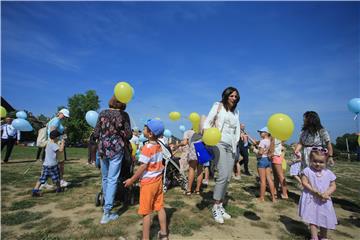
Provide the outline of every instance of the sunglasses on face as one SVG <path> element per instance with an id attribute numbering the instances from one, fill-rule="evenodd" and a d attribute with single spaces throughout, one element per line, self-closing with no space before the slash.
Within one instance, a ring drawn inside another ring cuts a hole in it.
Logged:
<path id="1" fill-rule="evenodd" d="M 325 148 L 319 147 L 314 147 L 310 150 L 312 151 L 323 152 L 321 153 L 327 154 L 328 152 L 329 151 Z"/>

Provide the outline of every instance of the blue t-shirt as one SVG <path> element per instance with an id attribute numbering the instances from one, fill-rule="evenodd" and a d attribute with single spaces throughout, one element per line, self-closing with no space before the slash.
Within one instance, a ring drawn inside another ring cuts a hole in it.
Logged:
<path id="1" fill-rule="evenodd" d="M 59 149 L 59 146 L 55 143 L 51 142 L 46 145 L 45 154 L 45 159 L 43 165 L 45 166 L 49 166 L 49 167 L 57 165 L 58 163 L 56 159 L 56 153 Z"/>

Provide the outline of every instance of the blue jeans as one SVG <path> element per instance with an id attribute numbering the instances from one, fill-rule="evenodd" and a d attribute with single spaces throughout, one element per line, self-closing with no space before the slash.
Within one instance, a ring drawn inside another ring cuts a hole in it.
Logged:
<path id="1" fill-rule="evenodd" d="M 105 201 L 103 209 L 105 213 L 109 213 L 113 207 L 113 204 L 116 192 L 118 179 L 120 174 L 123 155 L 123 153 L 121 153 L 111 158 L 107 158 L 100 160 L 101 164 L 102 182 L 102 187 L 103 197 Z"/>

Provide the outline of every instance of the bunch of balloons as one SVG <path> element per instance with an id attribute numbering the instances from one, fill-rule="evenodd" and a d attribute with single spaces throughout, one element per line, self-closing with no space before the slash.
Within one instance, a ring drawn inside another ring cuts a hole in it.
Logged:
<path id="1" fill-rule="evenodd" d="M 12 126 L 17 130 L 25 132 L 32 131 L 33 131 L 33 128 L 30 123 L 26 120 L 27 116 L 26 112 L 22 111 L 18 111 L 16 114 L 16 116 L 17 118 L 12 121 Z"/>
<path id="2" fill-rule="evenodd" d="M 356 120 L 357 117 L 360 112 L 360 98 L 355 98 L 351 99 L 348 103 L 348 105 L 347 105 L 349 110 L 355 114 L 355 116 L 354 120 Z"/>
<path id="3" fill-rule="evenodd" d="M 294 128 L 294 124 L 292 120 L 288 115 L 281 113 L 278 113 L 274 114 L 268 119 L 267 126 L 272 136 L 282 141 L 288 140 L 291 136 L 292 136 Z"/>
<path id="4" fill-rule="evenodd" d="M 95 111 L 91 110 L 87 112 L 85 118 L 87 122 L 91 127 L 95 128 L 96 126 L 99 114 Z"/>
<path id="5" fill-rule="evenodd" d="M 121 82 L 117 83 L 114 89 L 114 94 L 116 99 L 121 102 L 126 104 L 126 103 L 130 102 L 133 96 L 134 92 L 134 90 L 131 85 L 126 82 Z"/>
<path id="6" fill-rule="evenodd" d="M 181 118 L 181 114 L 178 112 L 171 112 L 169 113 L 169 117 L 172 121 L 176 121 L 180 119 Z"/>
<path id="7" fill-rule="evenodd" d="M 189 117 L 188 117 L 190 121 L 192 124 L 192 129 L 197 133 L 199 132 L 200 116 L 198 113 L 194 112 L 190 113 Z"/>

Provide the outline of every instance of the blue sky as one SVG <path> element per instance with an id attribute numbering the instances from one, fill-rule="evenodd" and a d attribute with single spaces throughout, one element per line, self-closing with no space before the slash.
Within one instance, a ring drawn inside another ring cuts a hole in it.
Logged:
<path id="1" fill-rule="evenodd" d="M 256 130 L 264 126 L 271 115 L 279 112 L 287 114 L 294 120 L 295 126 L 294 134 L 290 141 L 296 141 L 302 125 L 302 114 L 309 109 L 319 112 L 323 125 L 329 130 L 334 142 L 336 137 L 345 133 L 357 131 L 359 123 L 347 109 L 347 103 L 351 98 L 360 97 L 359 78 L 359 58 L 360 4 L 355 2 L 157 2 L 1 2 L 1 40 L 2 48 L 1 95 L 17 109 L 25 109 L 36 114 L 53 115 L 58 106 L 67 104 L 68 97 L 94 88 L 101 99 L 101 108 L 105 108 L 117 81 L 127 81 L 135 88 L 135 97 L 129 104 L 127 110 L 138 127 L 147 117 L 160 117 L 175 136 L 180 136 L 179 125 L 191 126 L 186 117 L 192 112 L 207 114 L 214 101 L 218 101 L 224 88 L 232 85 L 240 90 L 241 99 L 238 108 L 240 112 L 240 121 L 246 123 L 249 133 L 256 136 Z M 183 117 L 180 121 L 171 122 L 168 117 L 170 111 L 179 111 Z"/>

